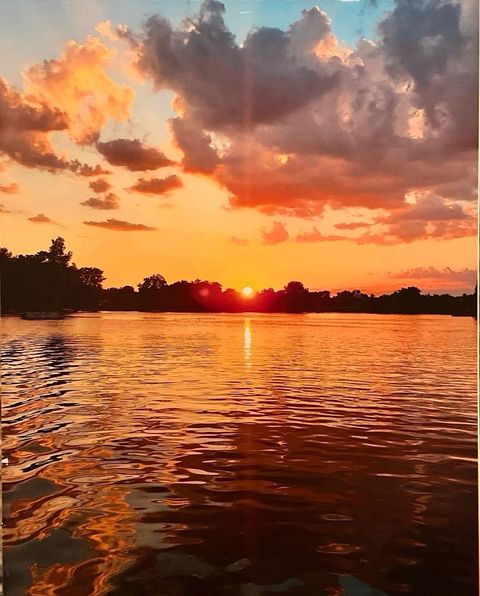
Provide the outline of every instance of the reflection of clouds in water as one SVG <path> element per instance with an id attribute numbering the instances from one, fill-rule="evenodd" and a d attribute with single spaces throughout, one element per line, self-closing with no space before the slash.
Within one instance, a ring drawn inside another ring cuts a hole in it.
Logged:
<path id="1" fill-rule="evenodd" d="M 250 318 L 246 318 L 244 324 L 244 355 L 246 366 L 249 367 L 251 366 L 252 346 L 252 336 L 250 324 Z"/>
<path id="2" fill-rule="evenodd" d="M 36 577 L 39 568 L 50 568 L 58 571 L 60 567 L 74 568 L 89 557 L 96 556 L 94 552 L 82 537 L 72 537 L 65 529 L 58 528 L 42 539 L 37 538 L 24 542 L 5 550 L 5 566 L 8 572 L 4 580 L 6 593 L 14 595 L 26 594 L 32 581 L 32 577 Z M 44 591 L 43 594 L 53 593 Z M 46 584 L 41 586 L 47 588 Z"/>

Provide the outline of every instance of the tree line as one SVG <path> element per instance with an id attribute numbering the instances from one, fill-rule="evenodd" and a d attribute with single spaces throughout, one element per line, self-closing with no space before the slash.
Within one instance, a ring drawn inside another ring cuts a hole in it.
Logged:
<path id="1" fill-rule="evenodd" d="M 66 250 L 64 239 L 59 237 L 53 240 L 49 249 L 32 255 L 14 255 L 4 247 L 0 249 L 1 295 L 2 314 L 12 314 L 33 311 L 51 311 L 62 312 L 76 311 L 119 310 L 194 312 L 344 312 L 426 314 L 444 314 L 476 316 L 477 290 L 461 296 L 453 296 L 446 294 L 423 294 L 419 288 L 413 286 L 402 288 L 392 293 L 378 296 L 364 293 L 359 290 L 341 291 L 333 296 L 329 290 L 311 291 L 298 281 L 291 281 L 282 290 L 264 289 L 247 298 L 233 289 L 223 289 L 220 283 L 200 280 L 190 281 L 177 281 L 169 285 L 161 274 L 155 274 L 147 277 L 135 288 L 131 286 L 104 289 L 102 284 L 105 279 L 102 270 L 96 267 L 77 267 L 72 261 L 72 253 Z"/>

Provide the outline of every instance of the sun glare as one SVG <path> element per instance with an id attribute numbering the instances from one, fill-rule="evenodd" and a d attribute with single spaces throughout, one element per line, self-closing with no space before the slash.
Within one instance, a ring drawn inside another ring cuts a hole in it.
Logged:
<path id="1" fill-rule="evenodd" d="M 245 298 L 249 298 L 253 296 L 253 290 L 251 287 L 247 286 L 242 289 L 242 294 Z"/>

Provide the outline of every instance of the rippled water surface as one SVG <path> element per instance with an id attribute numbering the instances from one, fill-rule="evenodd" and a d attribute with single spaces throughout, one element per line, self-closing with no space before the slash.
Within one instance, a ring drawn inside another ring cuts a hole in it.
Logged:
<path id="1" fill-rule="evenodd" d="M 477 534 L 476 467 L 476 326 L 475 319 L 431 316 L 321 315 L 225 315 L 102 313 L 77 315 L 61 321 L 25 321 L 11 317 L 2 319 L 3 381 L 3 413 L 4 500 L 5 594 L 58 595 L 140 594 L 187 595 L 238 594 L 248 596 L 283 592 L 308 595 L 343 595 L 339 580 L 345 574 L 389 594 L 476 595 Z"/>

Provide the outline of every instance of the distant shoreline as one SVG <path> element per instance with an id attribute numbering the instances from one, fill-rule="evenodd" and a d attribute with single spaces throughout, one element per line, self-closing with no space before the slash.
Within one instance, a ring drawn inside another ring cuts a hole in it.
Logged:
<path id="1" fill-rule="evenodd" d="M 100 309 L 98 310 L 80 310 L 73 312 L 65 313 L 65 318 L 80 314 L 124 313 L 157 314 L 185 314 L 208 315 L 216 315 L 220 314 L 235 315 L 261 314 L 266 315 L 278 315 L 282 314 L 295 315 L 328 314 L 353 314 L 390 316 L 394 315 L 417 316 L 447 316 L 463 318 L 472 318 L 477 319 L 477 313 L 446 313 L 430 312 L 384 312 L 362 311 L 333 310 L 327 311 L 262 311 L 258 310 L 224 311 L 167 310 L 109 309 Z M 23 313 L 19 312 L 0 312 L 0 317 L 17 317 L 22 318 Z"/>
<path id="2" fill-rule="evenodd" d="M 416 286 L 403 287 L 389 294 L 376 295 L 363 292 L 359 289 L 338 291 L 334 295 L 328 290 L 312 291 L 297 280 L 289 281 L 280 291 L 269 288 L 255 290 L 247 286 L 240 292 L 232 288 L 225 288 L 218 282 L 199 279 L 192 281 L 181 280 L 169 284 L 159 272 L 144 278 L 136 287 L 130 286 L 103 288 L 104 276 L 102 270 L 96 267 L 77 267 L 72 261 L 72 253 L 66 250 L 64 238 L 53 239 L 49 249 L 32 255 L 13 255 L 6 248 L 0 249 L 0 266 L 2 277 L 0 305 L 4 314 L 19 314 L 35 320 L 44 318 L 41 313 L 66 314 L 82 311 L 93 312 L 104 311 L 108 312 L 129 311 L 135 312 L 236 313 L 342 313 L 477 316 L 477 288 L 470 294 L 455 296 L 447 294 L 425 294 Z"/>

